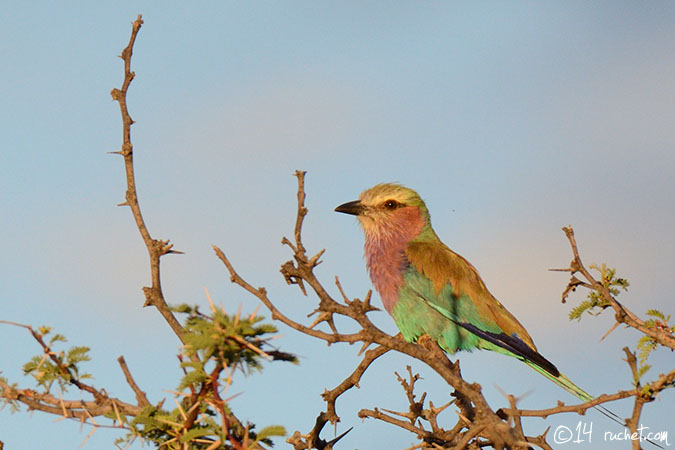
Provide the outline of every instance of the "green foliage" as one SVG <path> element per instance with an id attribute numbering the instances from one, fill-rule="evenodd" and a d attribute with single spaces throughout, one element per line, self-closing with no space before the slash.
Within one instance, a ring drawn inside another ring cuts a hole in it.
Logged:
<path id="1" fill-rule="evenodd" d="M 648 383 L 647 383 L 642 387 L 641 391 L 641 395 L 644 397 L 648 398 L 652 397 L 654 392 L 653 391 L 651 385 Z"/>
<path id="2" fill-rule="evenodd" d="M 569 314 L 569 319 L 581 320 L 584 313 L 598 315 L 606 308 L 611 306 L 610 300 L 603 295 L 603 289 L 607 290 L 611 296 L 615 297 L 620 294 L 622 290 L 626 291 L 630 284 L 626 279 L 617 277 L 616 270 L 603 263 L 599 266 L 595 264 L 588 266 L 600 273 L 600 283 L 603 287 L 591 289 L 585 300 L 571 310 Z M 659 345 L 655 339 L 647 335 L 643 335 L 638 341 L 637 345 L 638 355 L 638 364 L 633 380 L 634 386 L 640 386 L 640 380 L 653 367 L 647 361 L 648 357 Z M 670 315 L 666 316 L 663 312 L 651 308 L 647 313 L 650 318 L 644 322 L 647 327 L 661 329 L 670 333 L 675 332 L 675 326 L 669 324 Z M 649 389 L 648 384 L 643 387 L 643 392 L 647 396 L 645 389 Z"/>
<path id="3" fill-rule="evenodd" d="M 641 377 L 651 368 L 651 364 L 646 364 L 646 362 L 651 353 L 659 346 L 658 342 L 653 338 L 648 335 L 643 335 L 638 341 L 637 347 L 638 351 L 638 360 L 640 364 L 634 382 L 635 386 L 639 385 Z M 671 332 L 675 332 L 675 325 L 671 325 L 669 324 L 671 317 L 656 309 L 649 309 L 646 313 L 650 318 L 644 321 L 645 326 L 649 328 L 662 329 Z"/>
<path id="4" fill-rule="evenodd" d="M 593 314 L 589 311 L 596 306 L 591 300 L 584 300 L 577 306 L 572 309 L 569 313 L 569 319 L 571 320 L 576 319 L 580 320 L 584 312 L 589 312 L 589 314 Z"/>
<path id="5" fill-rule="evenodd" d="M 675 332 L 675 325 L 670 325 L 671 314 L 666 316 L 663 312 L 655 309 L 649 309 L 646 313 L 650 318 L 645 321 L 645 325 L 651 328 L 656 328 L 663 329 L 671 333 Z"/>
<path id="6" fill-rule="evenodd" d="M 80 363 L 89 361 L 90 357 L 88 353 L 90 349 L 85 346 L 75 346 L 66 351 L 62 351 L 56 352 L 54 348 L 55 344 L 68 342 L 64 335 L 58 334 L 50 335 L 52 331 L 51 327 L 42 326 L 38 328 L 37 332 L 39 337 L 44 341 L 49 342 L 48 352 L 46 351 L 39 355 L 34 356 L 30 361 L 24 364 L 23 369 L 24 374 L 32 376 L 40 386 L 48 392 L 55 381 L 63 391 L 67 391 L 68 384 L 92 377 L 87 373 L 80 373 Z"/>
<path id="7" fill-rule="evenodd" d="M 142 412 L 128 422 L 129 433 L 115 444 L 128 443 L 139 437 L 167 450 L 231 449 L 231 437 L 246 442 L 249 448 L 257 443 L 273 446 L 272 437 L 285 435 L 287 431 L 280 425 L 267 426 L 256 434 L 254 424 L 248 424 L 244 427 L 234 423 L 224 424 L 231 412 L 226 400 L 221 400 L 230 385 L 234 369 L 241 369 L 245 374 L 263 369 L 263 360 L 278 360 L 298 363 L 294 355 L 277 350 L 268 343 L 277 331 L 273 325 L 262 323 L 263 318 L 254 314 L 243 318 L 240 313 L 231 315 L 212 306 L 211 315 L 202 314 L 197 307 L 183 304 L 172 308 L 175 312 L 186 314 L 183 337 L 185 344 L 179 359 L 184 374 L 177 389 L 182 394 L 176 408 L 170 411 L 152 406 L 145 407 Z"/>
<path id="8" fill-rule="evenodd" d="M 269 342 L 275 336 L 266 336 L 278 332 L 276 327 L 270 324 L 260 323 L 264 318 L 253 314 L 247 317 L 241 317 L 240 312 L 236 315 L 229 315 L 219 309 L 213 308 L 212 315 L 206 315 L 200 312 L 196 306 L 180 305 L 175 310 L 188 314 L 185 324 L 185 341 L 184 354 L 189 358 L 198 355 L 201 360 L 206 361 L 212 359 L 224 367 L 238 366 L 247 373 L 260 369 L 262 360 L 282 360 L 297 363 L 297 359 L 294 355 L 278 351 L 274 348 L 267 352 L 265 347 L 270 347 Z M 198 368 L 189 363 L 185 363 L 184 367 Z"/>
<path id="9" fill-rule="evenodd" d="M 278 436 L 280 437 L 285 436 L 286 432 L 284 427 L 276 425 L 277 426 L 268 426 L 264 428 L 257 433 L 257 441 L 266 440 L 273 436 Z"/>
<path id="10" fill-rule="evenodd" d="M 233 448 L 230 444 L 228 434 L 224 432 L 220 422 L 214 420 L 215 413 L 210 409 L 208 404 L 204 402 L 199 405 L 201 417 L 190 425 L 185 423 L 186 410 L 182 406 L 169 411 L 152 406 L 147 407 L 131 421 L 127 423 L 131 431 L 128 435 L 115 441 L 115 445 L 119 447 L 129 443 L 138 437 L 142 437 L 145 441 L 151 442 L 158 447 L 165 448 L 169 450 L 203 450 L 208 448 L 220 450 L 229 450 Z M 248 423 L 245 430 L 237 426 L 230 426 L 230 435 L 239 436 L 247 433 L 248 449 L 256 443 L 261 443 L 273 447 L 272 437 L 285 436 L 286 432 L 284 427 L 277 425 L 266 427 L 256 434 L 254 425 Z M 220 445 L 212 446 L 219 439 Z"/>
<path id="11" fill-rule="evenodd" d="M 202 450 L 208 448 L 222 450 L 228 450 L 232 448 L 227 434 L 223 430 L 222 426 L 213 419 L 213 412 L 208 410 L 200 411 L 206 414 L 187 429 L 184 423 L 185 410 L 176 408 L 170 412 L 153 406 L 148 406 L 129 423 L 132 431 L 126 437 L 115 440 L 117 447 L 127 444 L 137 437 L 141 437 L 159 447 L 171 450 Z M 283 426 L 275 425 L 263 428 L 259 433 L 254 433 L 255 425 L 248 424 L 245 430 L 235 427 L 231 428 L 230 433 L 237 436 L 247 433 L 248 448 L 259 442 L 270 446 L 274 445 L 270 438 L 276 436 L 286 436 L 286 431 Z M 214 447 L 211 446 L 220 439 L 221 444 Z"/>
<path id="12" fill-rule="evenodd" d="M 179 391 L 182 391 L 190 386 L 194 386 L 208 381 L 209 377 L 203 368 L 203 364 L 199 363 L 186 362 L 182 362 L 181 365 L 184 368 L 192 367 L 193 370 L 187 372 L 185 376 L 182 378 L 178 388 Z"/>
<path id="13" fill-rule="evenodd" d="M 587 296 L 587 299 L 583 301 L 577 306 L 572 309 L 569 314 L 569 320 L 575 319 L 580 320 L 582 316 L 585 312 L 592 315 L 598 315 L 606 308 L 611 306 L 610 301 L 604 297 L 602 293 L 596 289 L 592 289 Z M 616 276 L 616 269 L 608 268 L 604 262 L 601 266 L 595 264 L 589 265 L 590 268 L 600 272 L 601 279 L 600 282 L 603 287 L 607 289 L 612 296 L 616 296 L 620 294 L 622 290 L 626 291 L 629 286 L 628 280 Z"/>
<path id="14" fill-rule="evenodd" d="M 185 343 L 179 356 L 180 368 L 184 374 L 177 389 L 174 410 L 163 409 L 164 399 L 158 406 L 148 405 L 134 416 L 117 408 L 107 412 L 105 416 L 129 432 L 114 443 L 121 448 L 139 438 L 167 450 L 227 450 L 253 447 L 258 444 L 273 445 L 272 437 L 286 435 L 285 429 L 279 425 L 268 426 L 256 433 L 254 424 L 241 424 L 232 413 L 225 397 L 237 369 L 247 374 L 261 370 L 265 361 L 285 361 L 297 363 L 297 356 L 279 350 L 270 344 L 278 330 L 275 326 L 263 322 L 263 318 L 254 314 L 244 317 L 239 313 L 232 315 L 211 306 L 212 315 L 202 314 L 196 306 L 178 305 L 173 311 L 186 315 L 182 337 Z M 56 382 L 64 392 L 71 383 L 89 391 L 95 388 L 78 383 L 91 375 L 82 372 L 80 364 L 90 360 L 88 346 L 74 346 L 67 349 L 60 348 L 67 340 L 63 335 L 53 332 L 50 327 L 43 326 L 35 330 L 27 327 L 44 350 L 23 366 L 23 374 L 32 376 L 46 394 Z M 17 387 L 0 377 L 0 393 Z M 18 402 L 6 395 L 5 402 L 14 410 L 18 410 Z"/>
<path id="15" fill-rule="evenodd" d="M 647 371 L 651 369 L 652 366 L 649 364 L 641 364 L 638 368 L 633 380 L 634 385 L 637 386 L 640 384 L 641 379 Z"/>
<path id="16" fill-rule="evenodd" d="M 654 339 L 647 335 L 643 335 L 638 341 L 637 347 L 638 349 L 638 358 L 641 364 L 644 364 L 651 353 L 651 352 L 657 348 L 658 344 Z"/>

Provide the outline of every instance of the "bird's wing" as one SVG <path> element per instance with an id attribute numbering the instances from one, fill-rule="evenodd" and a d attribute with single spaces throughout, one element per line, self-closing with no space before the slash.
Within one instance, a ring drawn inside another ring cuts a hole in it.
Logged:
<path id="1" fill-rule="evenodd" d="M 433 284 L 437 296 L 446 285 L 452 286 L 452 294 L 454 298 L 471 301 L 480 317 L 482 322 L 493 324 L 508 337 L 516 337 L 536 353 L 536 347 L 531 337 L 519 321 L 490 293 L 474 267 L 464 258 L 451 250 L 440 241 L 435 243 L 419 242 L 411 242 L 406 248 L 406 256 L 413 267 L 421 274 L 427 277 Z"/>
<path id="2" fill-rule="evenodd" d="M 409 276 L 407 287 L 413 291 L 418 299 L 422 301 L 458 326 L 478 337 L 484 342 L 483 347 L 502 352 L 506 352 L 524 361 L 533 363 L 555 377 L 560 376 L 557 368 L 549 361 L 539 354 L 531 338 L 525 329 L 511 313 L 497 300 L 490 294 L 475 268 L 461 256 L 453 252 L 439 241 L 437 244 L 421 243 L 408 244 L 406 255 L 414 270 Z M 415 277 L 430 280 L 433 287 L 419 289 L 425 284 L 413 281 Z"/>

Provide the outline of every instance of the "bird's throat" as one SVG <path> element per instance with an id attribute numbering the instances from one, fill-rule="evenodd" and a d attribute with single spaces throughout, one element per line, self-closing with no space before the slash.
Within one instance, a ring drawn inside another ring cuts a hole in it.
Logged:
<path id="1" fill-rule="evenodd" d="M 398 299 L 398 290 L 403 284 L 403 274 L 409 264 L 405 254 L 407 244 L 418 235 L 424 226 L 424 221 L 415 207 L 409 207 L 398 210 L 396 216 L 385 222 L 366 230 L 366 237 L 364 251 L 371 280 L 375 288 L 379 293 L 386 310 L 391 314 L 395 303 Z"/>

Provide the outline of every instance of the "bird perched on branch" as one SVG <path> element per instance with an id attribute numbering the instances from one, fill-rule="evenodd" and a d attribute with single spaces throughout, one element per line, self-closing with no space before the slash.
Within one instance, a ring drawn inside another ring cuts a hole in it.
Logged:
<path id="1" fill-rule="evenodd" d="M 439 238 L 431 227 L 430 216 L 425 203 L 415 191 L 398 184 L 383 183 L 364 191 L 357 200 L 342 204 L 335 211 L 357 216 L 365 234 L 365 258 L 372 283 L 380 295 L 385 308 L 392 317 L 406 341 L 413 342 L 425 334 L 447 352 L 478 349 L 495 351 L 518 359 L 583 401 L 588 401 L 594 398 L 576 385 L 564 375 L 548 360 L 539 353 L 531 337 L 523 326 L 489 291 L 475 268 L 464 258 L 447 247 Z"/>

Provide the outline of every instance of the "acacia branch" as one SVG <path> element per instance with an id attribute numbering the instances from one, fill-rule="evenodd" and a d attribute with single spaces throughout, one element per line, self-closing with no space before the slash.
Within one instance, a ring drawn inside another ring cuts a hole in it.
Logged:
<path id="1" fill-rule="evenodd" d="M 302 435 L 299 431 L 295 431 L 292 436 L 285 441 L 292 445 L 295 450 L 308 450 L 312 449 L 323 450 L 333 450 L 335 444 L 350 432 L 354 427 L 350 428 L 336 437 L 329 441 L 320 438 L 320 433 L 329 421 L 325 412 L 321 412 L 317 417 L 315 424 L 311 431 L 307 435 Z"/>
<path id="2" fill-rule="evenodd" d="M 407 413 L 385 409 L 361 409 L 358 414 L 361 418 L 372 418 L 394 424 L 414 433 L 426 443 L 434 445 L 446 445 L 462 439 L 459 433 L 466 427 L 460 418 L 456 427 L 449 431 L 438 426 L 437 416 L 454 402 L 448 403 L 440 408 L 434 408 L 433 403 L 429 401 L 429 408 L 425 410 L 424 405 L 427 393 L 423 393 L 419 401 L 416 400 L 416 396 L 414 392 L 415 384 L 420 378 L 419 374 L 413 374 L 411 366 L 406 367 L 408 374 L 408 379 L 404 378 L 395 371 L 395 374 L 404 391 L 409 404 Z M 421 421 L 426 420 L 431 426 L 431 430 L 426 430 Z M 402 417 L 408 420 L 407 424 L 397 417 Z M 474 428 L 476 434 L 483 430 Z M 404 422 L 406 426 L 401 426 Z"/>
<path id="3" fill-rule="evenodd" d="M 123 356 L 119 356 L 117 360 L 125 376 L 126 381 L 134 392 L 136 396 L 137 402 L 140 407 L 144 407 L 150 405 L 150 403 L 145 392 L 139 387 L 133 378 Z"/>
<path id="4" fill-rule="evenodd" d="M 593 277 L 589 270 L 585 267 L 580 258 L 573 228 L 569 226 L 562 228 L 571 245 L 573 256 L 569 269 L 561 269 L 571 273 L 571 279 L 563 294 L 563 302 L 568 293 L 574 290 L 577 285 L 581 285 L 590 289 L 597 291 L 608 304 L 612 307 L 615 312 L 615 318 L 618 323 L 623 323 L 638 330 L 644 334 L 652 338 L 660 344 L 675 351 L 675 336 L 667 329 L 663 328 L 649 327 L 637 316 L 627 308 L 617 301 L 608 288 Z M 574 276 L 578 272 L 587 280 L 583 283 Z"/>
<path id="5" fill-rule="evenodd" d="M 366 370 L 375 360 L 391 350 L 383 346 L 367 351 L 363 359 L 356 368 L 351 375 L 341 382 L 338 386 L 331 390 L 327 390 L 322 394 L 322 398 L 326 401 L 327 405 L 326 417 L 333 425 L 339 421 L 339 417 L 336 412 L 335 403 L 338 397 L 348 390 L 354 387 L 359 388 L 359 383 Z"/>
<path id="6" fill-rule="evenodd" d="M 160 257 L 170 253 L 183 253 L 173 249 L 173 245 L 167 240 L 161 240 L 152 238 L 142 215 L 136 187 L 133 160 L 133 145 L 131 139 L 131 127 L 134 123 L 129 113 L 127 103 L 127 93 L 135 74 L 131 69 L 131 61 L 134 45 L 139 31 L 143 23 L 142 16 L 138 15 L 137 19 L 133 22 L 131 35 L 128 43 L 119 57 L 124 61 L 124 76 L 122 87 L 112 89 L 111 94 L 112 98 L 119 103 L 123 129 L 123 141 L 121 150 L 115 153 L 122 155 L 124 159 L 127 186 L 125 201 L 121 205 L 129 206 L 139 231 L 149 254 L 152 285 L 148 287 L 143 287 L 145 298 L 144 306 L 155 306 L 181 342 L 185 344 L 184 328 L 177 320 L 167 303 L 161 286 L 160 265 Z M 223 418 L 243 430 L 241 422 L 231 413 Z M 203 389 L 204 395 L 216 385 L 212 383 Z M 200 358 L 196 355 L 191 356 L 192 362 L 198 362 Z M 139 392 L 132 386 L 138 397 Z M 194 404 L 200 399 L 194 399 Z M 194 422 L 195 417 L 190 422 Z M 255 448 L 260 448 L 256 444 Z"/>
<path id="7" fill-rule="evenodd" d="M 24 404 L 31 410 L 37 410 L 70 418 L 75 418 L 93 422 L 93 417 L 112 414 L 137 415 L 144 407 L 148 405 L 147 398 L 142 399 L 137 396 L 138 404 L 134 405 L 108 395 L 104 389 L 98 389 L 77 379 L 73 371 L 60 360 L 57 353 L 44 341 L 43 337 L 29 325 L 0 320 L 1 323 L 19 327 L 26 329 L 42 348 L 44 354 L 56 367 L 60 373 L 62 378 L 82 391 L 89 393 L 94 397 L 94 401 L 74 400 L 65 400 L 56 397 L 48 392 L 40 392 L 30 389 L 22 389 L 13 387 L 0 379 L 0 396 L 7 401 L 18 401 Z M 142 392 L 135 383 L 122 357 L 120 363 L 129 383 L 135 391 Z"/>
<path id="8" fill-rule="evenodd" d="M 15 388 L 0 379 L 0 388 L 2 396 L 7 401 L 18 401 L 24 404 L 31 410 L 35 410 L 49 413 L 69 418 L 76 418 L 85 422 L 89 421 L 92 417 L 107 415 L 115 411 L 115 407 L 121 413 L 127 415 L 136 415 L 141 412 L 142 407 L 124 402 L 115 398 L 107 397 L 99 401 L 65 400 L 48 393 L 43 393 L 30 389 L 23 389 Z"/>
<path id="9" fill-rule="evenodd" d="M 636 397 L 636 402 L 639 398 L 642 404 L 653 401 L 658 393 L 672 386 L 675 382 L 675 369 L 666 374 L 662 374 L 653 382 L 649 383 L 649 394 L 645 395 L 640 389 L 622 390 L 612 394 L 602 394 L 589 401 L 574 405 L 565 405 L 561 403 L 557 407 L 535 410 L 528 410 L 515 408 L 513 407 L 500 410 L 509 416 L 534 417 L 548 418 L 551 415 L 570 412 L 582 415 L 589 409 L 602 404 L 618 400 L 632 397 Z"/>
<path id="10" fill-rule="evenodd" d="M 233 435 L 230 422 L 230 418 L 225 409 L 225 402 L 221 397 L 219 391 L 219 383 L 220 373 L 223 368 L 219 364 L 212 372 L 209 379 L 211 394 L 214 403 L 221 416 L 222 425 L 222 429 L 228 439 L 232 444 L 236 450 L 243 450 L 247 447 L 242 442 Z M 244 441 L 247 437 L 247 433 L 244 433 Z"/>
<path id="11" fill-rule="evenodd" d="M 146 298 L 144 306 L 155 306 L 167 322 L 179 339 L 183 342 L 183 328 L 172 313 L 166 301 L 161 287 L 160 266 L 160 257 L 169 253 L 181 253 L 172 249 L 173 245 L 164 240 L 152 239 L 141 213 L 135 181 L 133 158 L 133 145 L 131 139 L 131 127 L 134 122 L 129 113 L 127 105 L 127 93 L 130 85 L 135 76 L 135 72 L 131 71 L 131 59 L 136 38 L 143 23 L 142 16 L 138 15 L 137 19 L 132 24 L 132 30 L 129 42 L 120 55 L 124 62 L 124 80 L 121 88 L 114 88 L 111 92 L 112 99 L 119 103 L 123 127 L 123 143 L 120 151 L 112 152 L 123 156 L 126 175 L 127 188 L 124 202 L 119 205 L 129 206 L 139 231 L 149 254 L 150 262 L 152 287 L 142 287 Z"/>
<path id="12" fill-rule="evenodd" d="M 26 329 L 39 344 L 42 348 L 44 353 L 54 364 L 58 369 L 63 379 L 81 390 L 89 393 L 99 402 L 105 400 L 106 395 L 93 387 L 79 380 L 70 368 L 63 364 L 63 363 L 59 358 L 57 353 L 53 351 L 43 340 L 43 336 L 34 330 L 32 326 L 3 320 L 0 320 L 0 323 L 16 326 Z"/>
<path id="13" fill-rule="evenodd" d="M 235 270 L 233 266 L 222 250 L 218 246 L 212 245 L 213 249 L 218 257 L 225 265 L 230 273 L 230 281 L 240 286 L 260 300 L 270 311 L 274 320 L 278 320 L 290 327 L 305 334 L 324 340 L 329 343 L 344 342 L 352 343 L 362 341 L 364 337 L 362 333 L 342 334 L 336 333 L 330 334 L 302 324 L 291 319 L 282 313 L 272 302 L 268 297 L 266 289 L 262 287 L 256 288 L 244 280 Z"/>
<path id="14" fill-rule="evenodd" d="M 514 408 L 505 408 L 501 410 L 509 416 L 534 417 L 546 418 L 555 414 L 571 412 L 576 413 L 583 416 L 587 410 L 601 404 L 631 397 L 639 393 L 634 389 L 632 390 L 623 390 L 613 394 L 604 394 L 596 397 L 592 400 L 580 404 L 572 405 L 566 405 L 560 402 L 558 406 L 550 408 L 534 410 L 530 410 Z"/>
<path id="15" fill-rule="evenodd" d="M 358 412 L 358 417 L 363 419 L 368 418 L 372 418 L 395 425 L 417 435 L 421 439 L 426 442 L 436 442 L 442 444 L 446 443 L 446 441 L 438 439 L 437 434 L 431 431 L 427 431 L 412 424 L 407 420 L 403 420 L 384 413 L 378 408 L 374 408 L 373 410 L 363 409 Z"/>
<path id="16" fill-rule="evenodd" d="M 636 433 L 639 425 L 639 421 L 644 403 L 648 400 L 639 395 L 636 394 L 631 417 L 626 420 L 626 424 L 631 433 Z M 626 361 L 630 368 L 637 386 L 639 389 L 639 374 L 637 364 L 637 359 L 634 353 L 629 350 L 628 347 L 624 347 L 624 351 L 627 357 Z M 632 446 L 633 450 L 637 450 L 641 449 L 639 441 L 633 439 Z"/>

